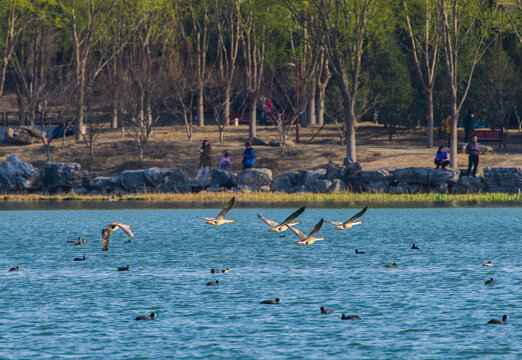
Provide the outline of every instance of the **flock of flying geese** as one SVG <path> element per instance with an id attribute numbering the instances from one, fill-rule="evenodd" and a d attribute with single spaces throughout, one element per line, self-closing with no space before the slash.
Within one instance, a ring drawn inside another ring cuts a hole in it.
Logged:
<path id="1" fill-rule="evenodd" d="M 280 223 L 266 218 L 259 213 L 258 218 L 270 227 L 269 232 L 282 232 L 289 229 L 299 238 L 298 245 L 312 245 L 315 241 L 324 240 L 324 237 L 315 237 L 325 221 L 323 218 L 315 225 L 311 232 L 307 235 L 294 227 L 301 222 L 293 221 L 305 211 L 305 205 L 294 212 Z M 126 224 L 119 222 L 114 222 L 102 229 L 102 251 L 107 251 L 112 232 L 120 229 L 131 238 L 124 243 L 131 243 L 130 239 L 134 239 L 134 235 L 130 229 L 131 225 Z M 215 218 L 199 217 L 201 219 L 206 220 L 206 224 L 217 226 L 237 221 L 234 219 L 225 219 L 225 217 L 232 208 L 236 198 L 233 196 Z M 326 221 L 326 222 L 336 226 L 334 230 L 346 230 L 363 222 L 358 220 L 367 210 L 367 206 L 344 222 Z M 496 319 L 492 319 L 487 323 L 492 324 L 506 324 L 508 319 L 508 315 L 503 315 L 502 320 Z M 156 320 L 157 314 L 153 312 L 148 316 L 139 316 L 134 320 Z M 344 313 L 340 316 L 342 320 L 360 320 L 359 315 L 350 315 L 346 316 Z M 259 302 L 262 304 L 278 304 L 282 301 L 279 297 L 274 300 L 266 300 Z M 80 236 L 77 241 L 67 241 L 76 245 L 86 245 L 86 240 Z M 210 273 L 229 273 L 231 269 L 227 268 L 220 271 L 219 269 L 211 269 Z M 333 309 L 321 307 L 320 309 L 321 313 L 326 314 L 332 313 Z M 219 280 L 207 282 L 206 286 L 215 286 L 219 285 Z M 130 271 L 130 264 L 125 267 L 117 267 L 117 271 Z M 394 262 L 383 266 L 387 268 L 394 268 L 398 265 Z M 484 283 L 487 285 L 494 285 L 494 280 L 491 278 Z M 83 261 L 88 259 L 84 254 L 83 258 L 75 258 L 74 261 Z M 19 271 L 19 265 L 10 269 L 9 272 Z M 417 250 L 421 249 L 417 245 L 413 244 L 411 249 Z M 495 266 L 489 261 L 481 266 Z M 355 254 L 364 254 L 364 251 L 355 250 Z M 279 237 L 286 237 L 284 234 Z"/>

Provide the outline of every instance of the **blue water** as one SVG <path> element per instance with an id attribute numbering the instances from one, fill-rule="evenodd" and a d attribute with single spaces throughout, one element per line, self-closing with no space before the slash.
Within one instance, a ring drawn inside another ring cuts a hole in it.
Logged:
<path id="1" fill-rule="evenodd" d="M 346 231 L 335 231 L 332 225 L 325 223 L 319 234 L 327 238 L 310 246 L 296 246 L 297 237 L 288 231 L 283 239 L 258 219 L 254 209 L 233 209 L 228 216 L 238 221 L 218 227 L 208 226 L 196 216 L 215 216 L 219 209 L 180 210 L 0 211 L 0 359 L 62 358 L 83 359 L 221 359 L 313 359 L 336 358 L 377 359 L 522 359 L 522 208 L 382 209 L 369 209 L 363 217 L 363 224 Z M 300 218 L 300 228 L 307 234 L 321 217 L 331 220 L 345 220 L 360 209 L 307 209 Z M 101 229 L 113 220 L 132 224 L 136 239 L 126 245 L 127 236 L 120 230 L 113 232 L 108 252 L 101 252 Z M 263 216 L 281 221 L 295 209 L 262 209 Z M 507 325 L 488 325 L 487 320 L 504 315 L 511 317 Z M 134 321 L 136 316 L 154 312 L 158 314 L 157 321 Z M 340 313 L 360 315 L 361 321 L 340 321 Z M 284 301 L 278 305 L 260 305 L 260 301 L 278 297 Z M 87 245 L 74 246 L 65 241 L 86 237 Z M 229 274 L 210 274 L 210 268 L 231 268 Z M 320 314 L 319 306 L 334 308 L 333 314 Z M 115 267 L 131 265 L 131 272 L 118 272 Z M 205 287 L 210 280 L 219 280 L 220 286 Z M 74 257 L 88 256 L 86 262 L 73 262 Z M 382 265 L 397 262 L 397 269 L 387 269 Z M 7 269 L 20 265 L 21 272 L 9 273 Z M 493 277 L 495 286 L 485 286 L 484 281 Z M 495 267 L 481 267 L 486 261 L 493 261 Z M 354 255 L 355 248 L 365 251 L 364 255 Z M 410 250 L 412 243 L 417 244 L 421 250 Z"/>

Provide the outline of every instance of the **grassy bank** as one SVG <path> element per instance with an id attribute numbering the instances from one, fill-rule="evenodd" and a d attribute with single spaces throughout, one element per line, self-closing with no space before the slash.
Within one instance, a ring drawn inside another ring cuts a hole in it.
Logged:
<path id="1" fill-rule="evenodd" d="M 2 199 L 6 202 L 29 202 L 52 201 L 60 202 L 73 201 L 100 202 L 124 202 L 128 201 L 173 203 L 186 206 L 191 205 L 201 206 L 207 204 L 217 204 L 226 202 L 232 196 L 236 196 L 236 204 L 248 206 L 254 204 L 269 206 L 304 204 L 322 206 L 342 206 L 348 204 L 402 204 L 411 206 L 417 203 L 438 203 L 459 206 L 464 206 L 472 204 L 502 204 L 512 206 L 522 206 L 522 194 L 494 193 L 466 194 L 455 195 L 430 193 L 426 194 L 391 194 L 349 193 L 335 194 L 291 193 L 254 192 L 238 193 L 225 192 L 213 193 L 201 192 L 199 193 L 173 194 L 157 194 L 153 193 L 133 194 L 109 197 L 100 195 L 5 195 Z"/>

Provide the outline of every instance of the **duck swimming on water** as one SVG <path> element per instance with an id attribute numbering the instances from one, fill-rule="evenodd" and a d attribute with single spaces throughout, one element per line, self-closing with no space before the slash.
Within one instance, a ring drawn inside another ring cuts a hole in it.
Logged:
<path id="1" fill-rule="evenodd" d="M 280 304 L 281 300 L 280 298 L 276 298 L 275 300 L 265 300 L 260 302 L 260 304 Z"/>
<path id="2" fill-rule="evenodd" d="M 361 320 L 361 318 L 357 315 L 350 315 L 346 316 L 344 313 L 341 315 L 341 319 L 344 320 Z"/>
<path id="3" fill-rule="evenodd" d="M 355 254 L 365 254 L 365 252 L 364 251 L 360 251 L 357 249 L 355 249 Z"/>
<path id="4" fill-rule="evenodd" d="M 417 250 L 420 248 L 413 243 L 412 247 L 410 248 L 413 249 Z"/>
<path id="5" fill-rule="evenodd" d="M 493 278 L 489 278 L 491 279 L 485 281 L 485 285 L 494 285 L 494 281 Z"/>
<path id="6" fill-rule="evenodd" d="M 324 308 L 322 305 L 320 308 L 321 313 L 324 314 L 328 314 L 333 312 L 333 309 L 329 308 Z"/>
<path id="7" fill-rule="evenodd" d="M 87 258 L 85 255 L 81 258 L 74 258 L 74 261 L 83 261 L 87 260 Z"/>
<path id="8" fill-rule="evenodd" d="M 20 266 L 15 266 L 17 267 L 13 267 L 8 270 L 8 272 L 16 272 L 20 270 L 19 267 Z"/>
<path id="9" fill-rule="evenodd" d="M 487 263 L 482 264 L 482 266 L 486 266 L 490 267 L 494 266 L 491 261 L 487 261 L 489 262 Z"/>
<path id="10" fill-rule="evenodd" d="M 391 264 L 384 265 L 384 267 L 389 268 L 396 268 L 397 266 L 397 265 L 395 262 Z"/>
<path id="11" fill-rule="evenodd" d="M 151 316 L 146 316 L 142 315 L 135 318 L 135 320 L 155 320 L 157 316 L 158 315 L 154 312 L 153 312 L 149 315 Z"/>
<path id="12" fill-rule="evenodd" d="M 503 315 L 502 320 L 496 319 L 492 319 L 488 321 L 488 324 L 506 324 L 508 319 L 508 317 L 507 315 Z"/>
<path id="13" fill-rule="evenodd" d="M 130 271 L 130 265 L 125 266 L 127 267 L 117 267 L 117 270 L 120 271 Z"/>

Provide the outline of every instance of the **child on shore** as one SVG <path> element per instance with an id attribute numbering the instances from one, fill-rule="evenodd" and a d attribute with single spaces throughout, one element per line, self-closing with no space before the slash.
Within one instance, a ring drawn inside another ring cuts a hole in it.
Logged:
<path id="1" fill-rule="evenodd" d="M 231 166 L 231 160 L 228 151 L 225 151 L 224 155 L 223 156 L 220 160 L 220 168 L 224 170 L 230 170 Z"/>

